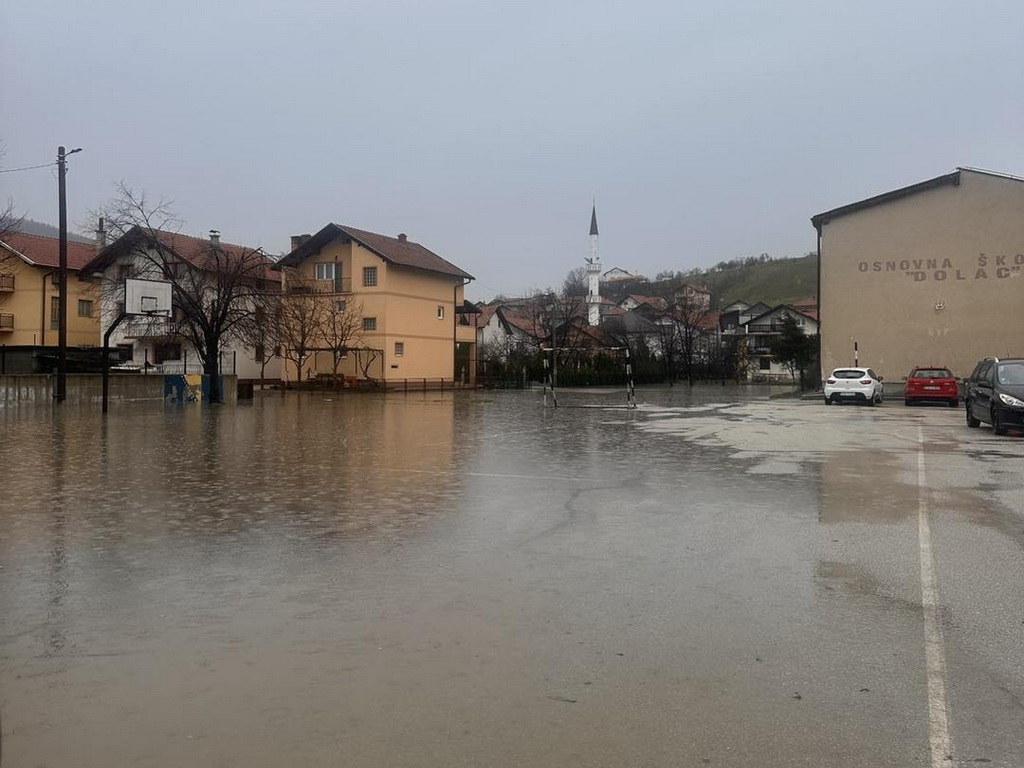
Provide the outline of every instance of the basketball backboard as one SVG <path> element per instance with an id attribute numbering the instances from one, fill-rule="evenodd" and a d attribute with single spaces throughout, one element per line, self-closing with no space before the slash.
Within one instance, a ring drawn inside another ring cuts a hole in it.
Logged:
<path id="1" fill-rule="evenodd" d="M 128 278 L 125 283 L 125 313 L 129 315 L 170 316 L 172 311 L 172 286 L 171 282 Z"/>

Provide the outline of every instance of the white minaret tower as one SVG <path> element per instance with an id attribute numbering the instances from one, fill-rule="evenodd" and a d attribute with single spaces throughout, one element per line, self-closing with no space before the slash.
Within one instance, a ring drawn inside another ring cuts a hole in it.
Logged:
<path id="1" fill-rule="evenodd" d="M 596 201 L 592 210 L 590 229 L 590 256 L 586 260 L 586 268 L 588 283 L 587 303 L 588 307 L 588 325 L 597 326 L 600 322 L 600 307 L 599 280 L 601 272 L 601 265 L 598 254 L 598 228 L 596 214 Z"/>

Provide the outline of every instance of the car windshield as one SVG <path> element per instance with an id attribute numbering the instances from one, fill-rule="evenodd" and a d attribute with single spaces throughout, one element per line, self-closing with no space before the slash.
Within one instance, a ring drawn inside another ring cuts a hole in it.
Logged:
<path id="1" fill-rule="evenodd" d="M 952 378 L 951 372 L 946 369 L 931 368 L 929 369 L 918 369 L 911 373 L 911 378 Z"/>
<path id="2" fill-rule="evenodd" d="M 832 377 L 838 379 L 857 379 L 868 376 L 864 370 L 848 369 L 838 369 L 833 372 Z"/>
<path id="3" fill-rule="evenodd" d="M 1000 363 L 997 368 L 997 381 L 1002 384 L 1015 385 L 1024 385 L 1024 361 L 1018 362 Z"/>

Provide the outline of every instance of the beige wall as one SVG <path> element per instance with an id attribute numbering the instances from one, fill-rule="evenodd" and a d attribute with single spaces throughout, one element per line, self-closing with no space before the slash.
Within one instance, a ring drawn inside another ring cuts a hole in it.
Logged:
<path id="1" fill-rule="evenodd" d="M 51 300 L 59 294 L 50 277 L 51 269 L 27 264 L 19 258 L 11 256 L 0 261 L 0 274 L 15 275 L 15 291 L 9 292 L 0 290 L 0 313 L 14 315 L 14 331 L 0 331 L 0 345 L 57 345 L 58 329 L 51 326 Z M 72 346 L 99 345 L 101 341 L 100 330 L 100 305 L 96 282 L 80 280 L 76 272 L 68 272 L 68 344 Z M 92 300 L 92 316 L 82 318 L 78 313 L 78 299 Z"/>
<path id="2" fill-rule="evenodd" d="M 1024 212 L 1024 182 L 962 170 L 960 186 L 942 186 L 836 218 L 821 227 L 821 328 L 823 372 L 852 363 L 854 339 L 858 344 L 860 365 L 870 366 L 887 379 L 897 380 L 915 365 L 947 365 L 959 376 L 967 376 L 978 359 L 987 355 L 1024 356 Z"/>
<path id="3" fill-rule="evenodd" d="M 371 251 L 355 243 L 342 243 L 340 237 L 323 248 L 320 253 L 306 259 L 296 270 L 303 280 L 314 280 L 317 262 L 335 262 L 339 264 L 343 286 L 351 292 L 336 296 L 361 309 L 360 316 L 376 318 L 376 331 L 361 331 L 358 345 L 383 350 L 383 360 L 376 363 L 369 373 L 389 379 L 422 378 L 453 378 L 456 329 L 455 308 L 463 302 L 462 281 L 456 277 L 390 264 Z M 310 359 L 309 366 L 314 374 L 331 372 L 331 353 L 321 352 Z M 377 267 L 377 286 L 363 286 L 363 267 Z M 339 373 L 348 376 L 360 376 L 352 356 L 339 366 Z M 475 342 L 475 330 L 468 326 L 458 337 L 458 341 Z M 293 382 L 296 378 L 294 364 L 286 363 L 286 377 Z M 404 346 L 403 353 L 396 356 L 396 341 Z M 438 318 L 438 306 L 443 308 L 443 318 Z"/>

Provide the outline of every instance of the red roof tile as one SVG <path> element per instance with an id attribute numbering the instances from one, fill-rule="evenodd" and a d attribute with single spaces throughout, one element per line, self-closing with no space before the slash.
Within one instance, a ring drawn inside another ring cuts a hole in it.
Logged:
<path id="1" fill-rule="evenodd" d="M 3 242 L 32 264 L 44 267 L 53 268 L 59 267 L 59 239 L 37 235 L 13 232 L 5 236 Z M 67 246 L 67 261 L 69 270 L 79 271 L 95 256 L 95 248 L 94 244 L 68 241 Z"/>

